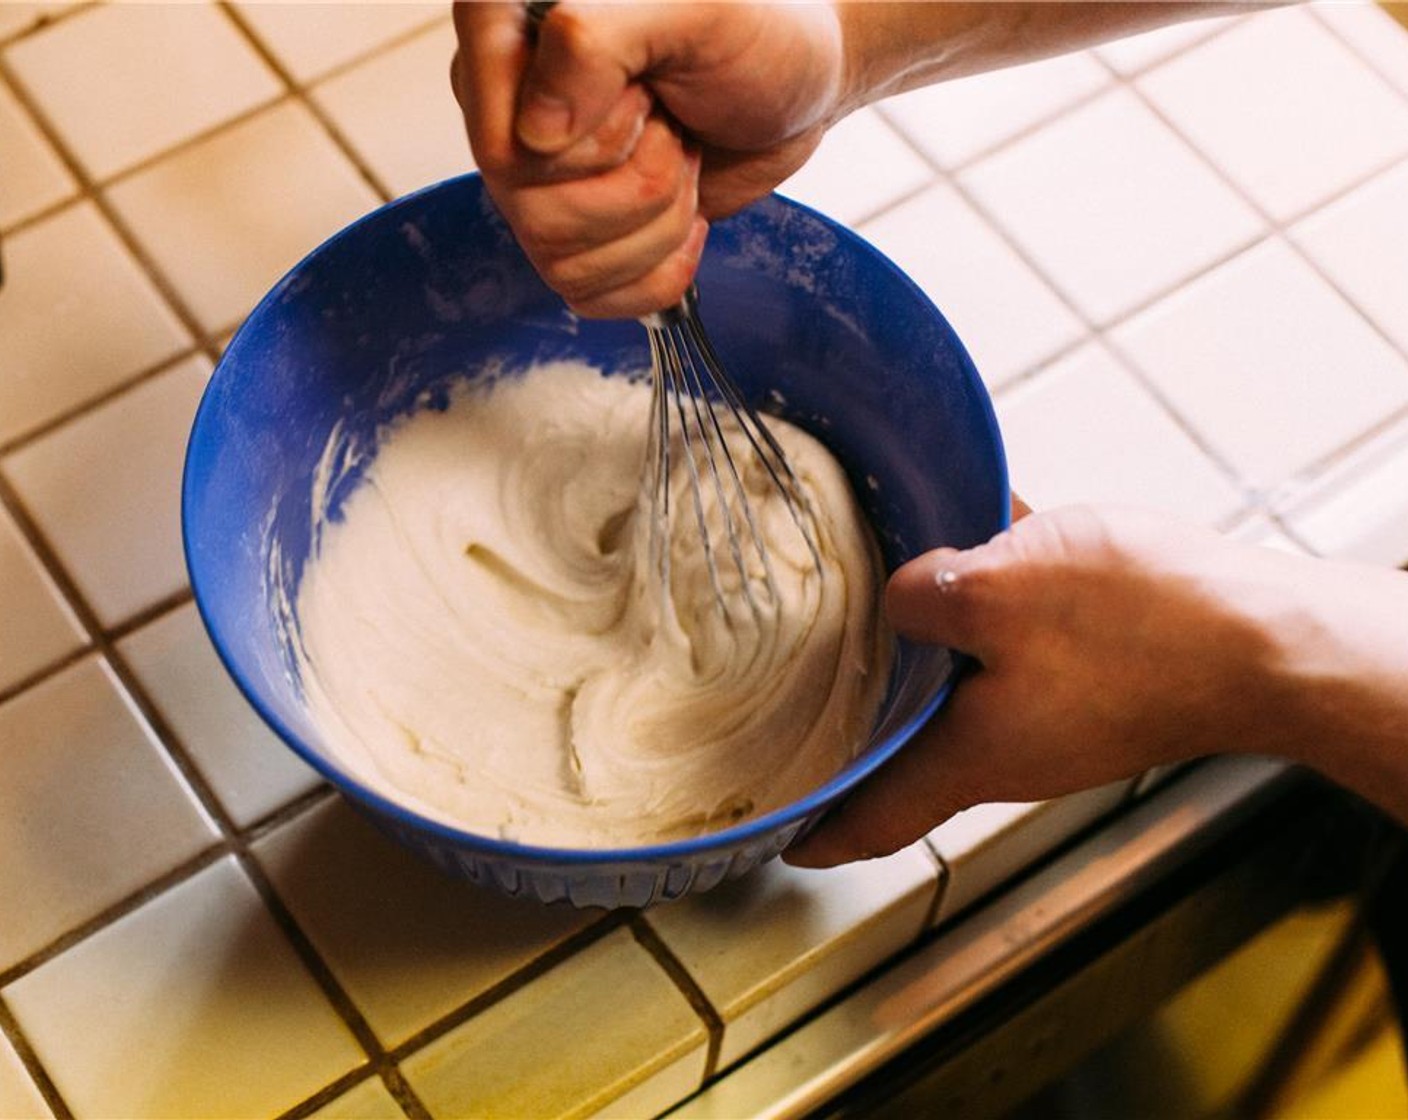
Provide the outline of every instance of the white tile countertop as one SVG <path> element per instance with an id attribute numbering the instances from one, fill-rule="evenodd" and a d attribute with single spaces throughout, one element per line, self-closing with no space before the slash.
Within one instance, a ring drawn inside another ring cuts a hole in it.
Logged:
<path id="1" fill-rule="evenodd" d="M 0 1117 L 650 1115 L 665 1111 L 905 948 L 943 934 L 1003 882 L 1156 783 L 1126 783 L 1042 805 L 976 807 L 894 858 L 823 873 L 772 866 L 708 894 L 643 913 L 600 914 L 515 902 L 445 879 L 371 830 L 265 730 L 224 676 L 189 601 L 176 508 L 184 443 L 199 395 L 223 344 L 259 296 L 319 240 L 383 200 L 470 167 L 446 72 L 454 40 L 444 4 L 0 4 L 0 10 L 0 655 Z M 1084 500 L 1143 502 L 1267 545 L 1398 566 L 1408 559 L 1408 32 L 1371 4 L 1323 4 L 1191 24 L 1079 54 L 906 94 L 846 120 L 784 191 L 854 226 L 900 264 L 951 319 L 995 396 L 1017 488 L 1037 507 Z"/>

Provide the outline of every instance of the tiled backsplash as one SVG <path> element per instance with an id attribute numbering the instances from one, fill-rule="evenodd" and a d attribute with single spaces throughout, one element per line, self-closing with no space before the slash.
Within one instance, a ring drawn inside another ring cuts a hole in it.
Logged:
<path id="1" fill-rule="evenodd" d="M 334 1117 L 655 1114 L 1131 795 L 1127 784 L 1040 806 L 979 806 L 893 858 L 822 873 L 772 866 L 712 893 L 642 914 L 606 915 L 513 902 L 440 877 L 354 816 L 257 721 L 223 674 L 190 603 L 180 549 L 177 501 L 182 450 L 199 393 L 230 332 L 280 274 L 328 234 L 384 199 L 470 167 L 446 73 L 454 39 L 442 4 L 61 4 L 0 4 L 0 221 L 6 276 L 0 306 L 0 844 L 0 1116 L 315 1115 Z M 1371 5 L 1341 3 L 1188 24 L 1095 50 L 903 95 L 844 122 L 785 190 L 852 224 L 893 257 L 951 318 L 995 395 L 1017 487 L 1038 506 L 1085 500 L 1143 502 L 1266 544 L 1396 565 L 1408 558 L 1408 34 Z"/>

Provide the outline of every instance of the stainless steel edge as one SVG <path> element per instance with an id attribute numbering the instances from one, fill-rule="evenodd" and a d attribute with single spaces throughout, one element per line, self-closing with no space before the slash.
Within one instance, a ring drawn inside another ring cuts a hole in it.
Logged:
<path id="1" fill-rule="evenodd" d="M 1214 839 L 1273 792 L 1291 769 L 1280 761 L 1247 757 L 1227 757 L 1205 762 L 1118 817 L 1035 875 L 994 899 L 863 988 L 744 1063 L 668 1114 L 671 1120 L 734 1120 L 738 1117 L 797 1118 L 824 1103 L 993 990 L 1082 927 L 1121 904 Z"/>

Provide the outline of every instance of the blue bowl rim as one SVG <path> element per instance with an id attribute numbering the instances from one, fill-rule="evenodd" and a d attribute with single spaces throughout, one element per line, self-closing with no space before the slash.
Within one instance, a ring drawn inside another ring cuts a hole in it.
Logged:
<path id="1" fill-rule="evenodd" d="M 518 843 L 460 829 L 397 803 L 369 787 L 304 742 L 253 692 L 231 661 L 207 614 L 200 580 L 193 562 L 189 524 L 193 440 L 188 442 L 182 473 L 181 521 L 183 553 L 197 610 L 222 665 L 248 703 L 289 748 L 342 792 L 404 827 L 432 835 L 456 848 L 541 865 L 610 865 L 626 863 L 678 863 L 698 856 L 735 850 L 828 808 L 900 751 L 948 698 L 963 671 L 965 656 L 955 653 L 953 669 L 929 700 L 907 721 L 813 792 L 779 809 L 703 835 L 651 845 L 616 848 L 566 848 Z M 820 222 L 841 240 L 859 248 L 936 314 L 954 345 L 961 373 L 982 391 L 977 395 L 994 455 L 1003 502 L 997 518 L 998 533 L 1010 527 L 1009 479 L 1004 446 L 992 401 L 962 340 L 927 294 L 896 264 L 857 233 L 804 203 L 775 193 L 769 197 Z M 257 303 L 226 345 L 225 353 L 235 350 L 242 335 L 293 279 L 330 246 L 357 234 L 361 227 L 454 184 L 482 178 L 477 171 L 433 183 L 378 206 L 329 236 L 292 266 Z M 207 382 L 192 422 L 192 433 L 201 428 L 224 355 Z"/>

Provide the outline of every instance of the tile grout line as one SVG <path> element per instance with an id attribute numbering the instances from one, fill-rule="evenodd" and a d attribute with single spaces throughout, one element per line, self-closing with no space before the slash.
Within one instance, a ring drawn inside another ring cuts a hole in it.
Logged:
<path id="1" fill-rule="evenodd" d="M 73 2 L 45 12 L 37 13 L 30 25 L 0 38 L 0 50 L 7 49 L 13 45 L 47 30 L 79 14 L 98 6 L 98 0 L 86 0 L 86 2 Z"/>
<path id="2" fill-rule="evenodd" d="M 7 439 L 0 440 L 0 459 L 18 452 L 52 434 L 73 421 L 81 418 L 122 397 L 128 392 L 169 372 L 177 366 L 196 357 L 205 356 L 207 352 L 198 344 L 188 344 L 153 364 L 140 369 L 123 380 L 31 427 Z"/>
<path id="3" fill-rule="evenodd" d="M 1097 323 L 1080 308 L 1044 266 L 1040 264 L 965 183 L 961 177 L 974 167 L 1016 143 L 1018 137 L 1012 137 L 949 171 L 931 157 L 901 126 L 893 127 L 920 158 L 937 173 L 937 182 L 946 183 L 1014 255 L 1038 278 L 1081 327 L 1084 335 L 1012 377 L 1002 388 L 1023 381 L 1030 381 L 1057 361 L 1092 341 L 1102 344 L 1120 359 L 1119 366 L 1153 397 L 1156 404 L 1241 495 L 1244 505 L 1256 501 L 1237 471 L 1205 439 L 1201 433 L 1189 423 L 1107 339 L 1108 332 L 1258 244 L 1263 238 L 1257 236 L 1122 312 L 1107 323 Z M 1094 60 L 1109 73 L 1110 79 L 1096 90 L 1019 134 L 1022 138 L 1030 136 L 1131 82 L 1096 55 Z M 1228 30 L 1224 27 L 1184 49 L 1190 51 Z"/>
<path id="4" fill-rule="evenodd" d="M 98 652 L 98 648 L 86 634 L 84 643 L 72 651 L 48 663 L 29 675 L 0 689 L 0 707 L 70 668 L 86 657 Z M 143 608 L 110 629 L 103 631 L 111 643 L 119 642 L 133 633 L 194 601 L 190 588 L 186 587 Z M 17 513 L 4 503 L 4 490 L 0 487 L 0 506 L 15 517 Z M 60 590 L 65 596 L 65 604 L 71 606 L 68 595 Z M 29 545 L 34 549 L 33 542 L 26 540 Z M 45 576 L 51 574 L 46 567 Z"/>
<path id="5" fill-rule="evenodd" d="M 1109 74 L 1112 81 L 1062 110 L 949 170 L 927 155 L 902 126 L 882 114 L 916 154 L 934 169 L 1061 301 L 1088 334 L 1062 350 L 1068 354 L 1093 339 L 1103 345 L 1154 400 L 1162 410 L 1242 495 L 1246 510 L 1270 513 L 1269 501 L 1285 484 L 1264 491 L 1249 485 L 1166 396 L 1111 336 L 1115 330 L 1165 299 L 1272 238 L 1279 238 L 1352 308 L 1380 338 L 1408 361 L 1408 354 L 1289 237 L 1289 226 L 1306 218 L 1408 162 L 1408 156 L 1398 155 L 1363 174 L 1284 223 L 1275 220 L 1150 101 L 1135 80 L 1182 55 L 1201 48 L 1238 25 L 1228 24 L 1127 76 L 1095 53 L 1094 58 Z M 1060 284 L 1017 243 L 1000 220 L 960 181 L 963 173 L 1007 147 L 1120 87 L 1126 88 L 1166 126 L 1191 153 L 1260 218 L 1264 231 L 1107 321 L 1098 324 L 1071 301 Z M 1357 448 L 1399 414 L 1395 411 L 1388 421 L 1381 421 L 1297 474 L 1302 476 L 1314 469 L 1323 469 Z M 995 397 L 1019 383 L 1032 380 L 1062 356 L 1058 352 L 1021 371 L 993 393 Z"/>
<path id="6" fill-rule="evenodd" d="M 0 995 L 0 1036 L 8 1039 L 31 1081 L 54 1116 L 58 1120 L 74 1120 L 74 1115 L 32 1046 L 21 1030 L 17 1021 L 5 1000 Z"/>
<path id="7" fill-rule="evenodd" d="M 76 924 L 18 962 L 0 972 L 0 989 L 10 986 L 172 889 L 187 881 L 231 853 L 230 845 L 222 839 L 214 839 L 204 848 L 88 918 Z"/>
<path id="8" fill-rule="evenodd" d="M 218 0 L 217 6 L 250 48 L 273 73 L 284 86 L 288 96 L 310 113 L 335 146 L 382 203 L 388 202 L 395 196 L 366 162 L 334 122 L 304 87 L 264 43 L 241 13 L 237 12 L 228 0 Z M 381 48 L 368 53 L 364 61 L 381 54 L 387 45 L 383 44 Z"/>
<path id="9" fill-rule="evenodd" d="M 334 1011 L 373 1065 L 385 1058 L 385 1051 L 366 1020 L 281 898 L 251 850 L 249 835 L 237 825 L 147 692 L 120 652 L 113 644 L 108 655 L 112 670 L 152 731 L 222 835 L 225 846 L 259 896 L 264 907 Z M 296 816 L 309 806 L 299 798 L 288 816 Z M 272 814 L 278 817 L 287 807 Z"/>
<path id="10" fill-rule="evenodd" d="M 433 1116 L 396 1065 L 390 1064 L 379 1073 L 384 1086 L 397 1104 L 410 1120 L 434 1120 Z"/>
<path id="11" fill-rule="evenodd" d="M 698 1089 L 716 1074 L 726 1025 L 723 1017 L 680 959 L 653 928 L 642 911 L 631 914 L 628 926 L 636 941 L 665 973 L 701 1021 L 706 1031 L 706 1048 L 704 1068 Z"/>
<path id="12" fill-rule="evenodd" d="M 952 874 L 946 861 L 930 838 L 937 825 L 933 827 L 918 842 L 936 867 L 936 882 L 932 897 L 926 910 L 917 941 L 922 941 L 934 927 L 950 884 Z"/>
<path id="13" fill-rule="evenodd" d="M 113 206 L 103 190 L 69 148 L 56 128 L 28 91 L 12 72 L 4 55 L 0 52 L 0 78 L 10 86 L 17 100 L 78 184 L 81 198 L 92 203 L 136 264 L 152 284 L 198 349 L 215 362 L 220 358 L 214 341 L 182 298 L 175 286 L 158 266 Z"/>
<path id="14" fill-rule="evenodd" d="M 1099 323 L 1088 316 L 1042 264 L 1038 262 L 958 175 L 945 172 L 939 168 L 940 175 L 968 207 L 981 218 L 987 227 L 1046 287 L 1082 328 L 1084 336 L 1071 344 L 1066 353 L 1072 353 L 1082 345 L 1092 341 L 1103 344 L 1121 357 L 1120 365 L 1155 401 L 1176 425 L 1243 496 L 1244 501 L 1250 500 L 1246 485 L 1238 473 L 1179 412 L 1173 409 L 1162 393 L 1151 388 L 1142 372 L 1133 367 L 1110 343 L 1108 334 L 1122 324 L 1257 245 L 1266 238 L 1264 233 L 1236 246 L 1106 322 Z M 1013 377 L 1008 384 L 1031 380 L 1043 369 L 1048 368 L 1058 359 L 1055 355 Z M 1117 86 L 1111 84 L 1101 94 L 1107 94 Z"/>
<path id="15" fill-rule="evenodd" d="M 531 980 L 620 924 L 606 918 L 547 952 L 502 982 L 402 1043 L 393 1054 L 386 1051 L 284 905 L 248 849 L 248 839 L 274 827 L 284 816 L 295 817 L 306 807 L 301 801 L 277 811 L 267 820 L 254 823 L 247 836 L 241 834 L 179 744 L 64 571 L 13 492 L 7 498 L 24 533 L 97 641 L 82 652 L 103 654 L 130 697 L 224 836 L 187 869 L 158 879 L 129 898 L 121 912 L 107 912 L 56 944 L 55 955 L 227 854 L 233 855 L 306 967 L 370 1059 L 366 1070 L 349 1079 L 355 1083 L 377 1071 L 412 1120 L 428 1114 L 393 1063 Z M 346 158 L 384 201 L 391 196 L 319 108 L 309 102 L 300 86 L 269 56 L 259 41 L 223 3 L 222 9 L 291 91 L 161 153 L 99 185 L 89 176 L 0 58 L 0 78 L 9 82 L 21 104 L 79 185 L 79 195 L 68 199 L 63 206 L 91 200 L 197 342 L 183 357 L 202 351 L 218 361 L 211 332 L 205 331 L 102 194 L 102 190 L 120 179 L 271 108 L 285 99 L 297 101 L 310 111 Z M 189 601 L 189 591 L 175 604 L 158 604 L 155 614 Z M 405 40 L 427 31 L 428 24 L 404 35 Z M 308 800 L 319 801 L 328 795 L 315 790 Z M 6 497 L 4 479 L 0 476 L 0 497 Z M 125 632 L 135 628 L 129 619 Z M 33 957 L 27 967 L 38 967 Z"/>
<path id="16" fill-rule="evenodd" d="M 55 957 L 228 855 L 233 855 L 265 907 L 332 1006 L 338 1016 L 373 1062 L 385 1054 L 365 1021 L 283 905 L 248 848 L 248 843 L 133 673 L 115 644 L 54 558 L 45 540 L 22 507 L 11 511 L 20 530 L 52 572 L 93 643 L 88 652 L 103 658 L 155 739 L 181 775 L 194 798 L 216 826 L 220 838 L 198 854 L 71 930 L 0 975 L 0 989 Z M 0 474 L 0 499 L 8 508 L 15 498 L 6 479 Z"/>
<path id="17" fill-rule="evenodd" d="M 489 987 L 387 1049 L 388 1058 L 397 1065 L 406 1058 L 455 1030 L 481 1012 L 529 986 L 533 982 L 621 927 L 627 924 L 627 912 L 618 910 L 609 912 L 540 953 L 527 963 Z"/>
<path id="18" fill-rule="evenodd" d="M 954 177 L 965 172 L 975 165 L 1012 147 L 1040 131 L 1060 118 L 1081 109 L 1110 91 L 1116 83 L 1129 81 L 1163 64 L 1199 48 L 1229 31 L 1234 24 L 1230 22 L 1223 26 L 1209 28 L 1206 34 L 1194 41 L 1182 45 L 1155 61 L 1139 67 L 1127 75 L 1118 70 L 1099 54 L 1101 43 L 1057 57 L 1084 55 L 1106 72 L 1106 78 L 1099 87 L 1081 94 L 1053 113 L 1043 115 L 1012 133 L 957 161 L 950 168 L 931 157 L 911 138 L 904 127 L 885 106 L 890 97 L 873 104 L 891 126 L 902 135 L 913 150 L 944 176 Z M 1035 65 L 1051 59 L 1038 59 L 1028 65 Z M 1210 16 L 1214 20 L 1228 17 Z"/>
<path id="19" fill-rule="evenodd" d="M 1359 50 L 1355 43 L 1330 22 L 1322 17 L 1316 5 L 1308 3 L 1304 10 L 1317 24 L 1346 50 L 1353 55 L 1358 62 L 1372 72 L 1387 89 L 1399 99 L 1408 104 L 1408 89 L 1400 88 L 1376 60 Z M 1402 27 L 1402 35 L 1408 42 L 1408 27 Z M 1385 17 L 1396 23 L 1387 12 L 1381 12 Z M 1377 10 L 1379 5 L 1375 2 L 1374 6 Z"/>
<path id="20" fill-rule="evenodd" d="M 1407 364 L 1408 354 L 1360 304 L 1348 294 L 1292 236 L 1291 229 L 1383 176 L 1408 165 L 1408 151 L 1398 153 L 1310 205 L 1282 220 L 1273 215 L 1200 147 L 1133 81 L 1125 83 L 1136 98 L 1195 155 L 1197 159 L 1258 216 L 1270 233 L 1242 251 L 1250 251 L 1268 240 L 1278 241 L 1340 299 L 1377 338 Z M 1404 411 L 1401 407 L 1349 439 L 1312 464 L 1308 464 L 1294 476 L 1265 490 L 1256 490 L 1256 507 L 1268 511 L 1270 498 L 1288 483 L 1308 481 L 1307 472 L 1319 473 L 1355 450 Z M 1139 365 L 1111 338 L 1109 347 L 1155 392 Z M 1157 398 L 1177 416 L 1160 392 Z M 1132 316 L 1127 314 L 1119 323 L 1128 322 Z"/>

